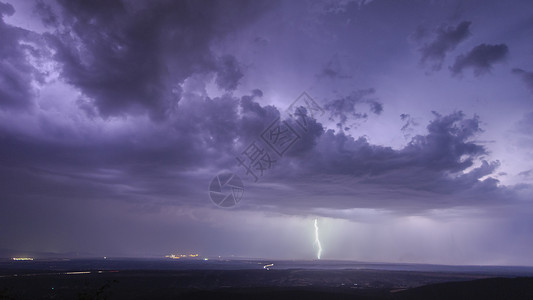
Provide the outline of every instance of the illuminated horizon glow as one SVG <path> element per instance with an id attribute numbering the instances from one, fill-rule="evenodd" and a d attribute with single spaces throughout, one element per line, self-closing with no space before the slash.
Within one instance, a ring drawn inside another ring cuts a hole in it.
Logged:
<path id="1" fill-rule="evenodd" d="M 321 259 L 321 255 L 322 249 L 321 244 L 319 239 L 318 226 L 318 222 L 317 224 L 318 219 L 316 219 L 314 220 L 315 234 L 315 243 L 317 244 L 318 250 L 317 255 L 317 259 L 319 260 Z"/>

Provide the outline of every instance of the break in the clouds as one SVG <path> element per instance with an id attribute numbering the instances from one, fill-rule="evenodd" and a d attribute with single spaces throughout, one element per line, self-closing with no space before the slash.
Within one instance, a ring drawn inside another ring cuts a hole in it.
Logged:
<path id="1" fill-rule="evenodd" d="M 318 217 L 324 231 L 324 258 L 438 263 L 531 264 L 531 4 L 524 0 L 505 5 L 495 2 L 323 1 L 319 3 L 293 1 L 13 1 L 0 4 L 0 250 L 155 256 L 175 251 L 200 251 L 203 255 L 238 255 L 247 257 L 314 258 L 310 221 Z M 237 161 L 254 142 L 269 150 L 260 134 L 277 119 L 295 130 L 298 140 L 282 156 L 270 151 L 269 167 L 258 171 L 258 181 Z M 235 172 L 246 184 L 243 199 L 234 209 L 219 209 L 208 198 L 209 181 L 220 172 Z M 316 113 L 310 102 L 291 105 L 305 91 L 322 113 Z M 476 80 L 469 76 L 450 76 L 450 71 L 427 74 L 427 66 L 436 71 L 449 65 L 452 75 L 474 73 Z M 299 107 L 299 116 L 288 114 L 289 107 Z M 434 246 L 416 247 L 417 240 Z"/>

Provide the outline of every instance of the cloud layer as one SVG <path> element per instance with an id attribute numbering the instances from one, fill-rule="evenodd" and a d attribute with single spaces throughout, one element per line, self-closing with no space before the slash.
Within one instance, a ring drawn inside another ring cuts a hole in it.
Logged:
<path id="1" fill-rule="evenodd" d="M 414 252 L 414 262 L 437 257 L 448 263 L 447 253 L 468 243 L 475 243 L 461 259 L 493 257 L 486 244 L 519 261 L 531 261 L 529 236 L 531 204 L 531 92 L 520 87 L 519 79 L 531 88 L 529 38 L 530 4 L 502 4 L 471 1 L 463 4 L 378 0 L 367 2 L 319 3 L 283 1 L 73 1 L 61 0 L 54 2 L 36 1 L 29 14 L 19 2 L 0 3 L 0 127 L 0 229 L 0 247 L 54 251 L 89 249 L 93 253 L 155 253 L 203 249 L 206 253 L 290 258 L 314 254 L 305 234 L 310 220 L 318 217 L 327 231 L 325 253 L 343 259 L 404 259 Z M 222 210 L 211 204 L 207 192 L 210 180 L 221 171 L 232 171 L 245 181 L 244 198 L 236 208 Z M 258 154 L 272 159 L 256 181 L 237 161 L 251 144 L 259 145 Z M 267 136 L 287 140 L 287 131 L 298 140 L 279 154 L 265 142 Z M 291 105 L 304 90 L 312 99 Z M 525 253 L 503 248 L 506 243 L 521 245 Z M 505 61 L 516 68 L 511 70 L 494 66 Z M 415 244 L 421 237 L 439 247 Z M 426 72 L 428 68 L 437 71 L 448 65 L 451 72 Z M 451 246 L 455 233 L 462 245 Z M 473 71 L 475 77 L 456 76 Z M 493 20 L 495 11 L 503 18 Z M 491 237 L 497 231 L 497 244 Z"/>

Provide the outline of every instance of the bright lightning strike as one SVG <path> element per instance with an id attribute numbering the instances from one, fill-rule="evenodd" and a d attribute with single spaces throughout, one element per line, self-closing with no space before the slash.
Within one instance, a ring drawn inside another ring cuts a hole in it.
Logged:
<path id="1" fill-rule="evenodd" d="M 318 250 L 317 255 L 317 259 L 321 260 L 321 255 L 322 249 L 321 244 L 319 239 L 318 228 L 318 219 L 316 219 L 314 220 L 315 234 L 315 243 L 317 244 Z"/>

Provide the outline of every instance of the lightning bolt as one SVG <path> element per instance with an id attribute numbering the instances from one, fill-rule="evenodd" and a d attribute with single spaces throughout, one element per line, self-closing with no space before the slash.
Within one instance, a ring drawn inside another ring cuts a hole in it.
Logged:
<path id="1" fill-rule="evenodd" d="M 321 244 L 319 239 L 318 226 L 318 219 L 316 219 L 314 220 L 315 234 L 315 243 L 317 244 L 318 250 L 317 255 L 317 259 L 321 260 L 321 255 L 322 249 Z"/>

